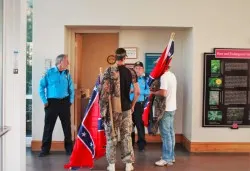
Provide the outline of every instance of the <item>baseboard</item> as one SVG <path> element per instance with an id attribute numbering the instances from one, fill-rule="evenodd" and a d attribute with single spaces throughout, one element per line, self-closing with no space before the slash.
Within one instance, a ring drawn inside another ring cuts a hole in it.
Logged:
<path id="1" fill-rule="evenodd" d="M 202 152 L 218 152 L 222 153 L 231 152 L 238 152 L 236 153 L 245 152 L 250 152 L 250 141 L 249 143 L 231 142 L 190 142 L 184 135 L 183 138 L 183 144 L 186 149 L 190 152 L 195 152 L 193 153 Z"/>
<path id="2" fill-rule="evenodd" d="M 161 136 L 158 134 L 154 136 L 152 135 L 146 134 L 145 137 L 146 142 L 151 143 L 158 143 L 163 142 L 161 140 Z M 175 135 L 176 143 L 182 143 L 182 141 L 183 135 L 181 134 L 177 134 Z M 137 140 L 137 135 L 136 138 Z"/>
<path id="3" fill-rule="evenodd" d="M 190 152 L 191 142 L 183 135 L 182 139 L 182 143 L 185 148 Z"/>
<path id="4" fill-rule="evenodd" d="M 66 150 L 64 148 L 64 142 L 62 141 L 52 141 L 51 147 L 51 151 L 62 151 Z M 42 141 L 34 140 L 32 140 L 31 145 L 31 150 L 34 151 L 40 151 L 41 149 Z"/>
<path id="5" fill-rule="evenodd" d="M 64 151 L 64 142 L 62 141 L 52 141 L 51 147 L 51 151 Z M 146 134 L 145 137 L 146 141 L 149 143 L 159 143 L 161 142 L 161 138 L 160 135 L 156 134 L 158 135 L 154 136 Z M 39 151 L 41 150 L 41 146 L 42 142 L 37 140 L 32 140 L 31 145 L 31 146 L 32 151 Z M 182 141 L 183 135 L 181 134 L 176 134 L 176 143 L 182 143 Z M 137 140 L 137 135 L 136 138 Z"/>

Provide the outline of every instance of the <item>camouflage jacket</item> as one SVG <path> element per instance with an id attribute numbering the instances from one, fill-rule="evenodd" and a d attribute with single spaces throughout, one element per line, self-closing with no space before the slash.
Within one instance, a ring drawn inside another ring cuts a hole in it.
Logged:
<path id="1" fill-rule="evenodd" d="M 99 103 L 101 116 L 104 118 L 108 118 L 109 116 L 109 95 L 111 95 L 111 97 L 116 97 L 120 99 L 120 78 L 119 71 L 117 66 L 112 66 L 108 68 L 107 68 L 104 73 L 101 79 L 100 88 L 99 86 L 100 98 Z"/>
<path id="2" fill-rule="evenodd" d="M 166 105 L 166 97 L 160 96 L 156 96 L 155 94 L 154 98 L 151 99 L 154 100 L 150 103 L 153 104 L 155 110 L 154 111 L 154 115 L 152 127 L 152 133 L 155 134 L 156 134 L 158 130 L 158 126 L 159 122 L 162 118 L 165 111 Z M 160 88 L 160 79 L 156 79 L 151 85 L 150 88 L 154 91 L 158 91 Z"/>

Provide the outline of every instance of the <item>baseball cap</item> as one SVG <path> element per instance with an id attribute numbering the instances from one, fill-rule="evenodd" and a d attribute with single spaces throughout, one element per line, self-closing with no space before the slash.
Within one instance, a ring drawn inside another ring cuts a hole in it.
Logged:
<path id="1" fill-rule="evenodd" d="M 134 64 L 134 67 L 139 66 L 144 67 L 142 62 L 138 61 Z"/>

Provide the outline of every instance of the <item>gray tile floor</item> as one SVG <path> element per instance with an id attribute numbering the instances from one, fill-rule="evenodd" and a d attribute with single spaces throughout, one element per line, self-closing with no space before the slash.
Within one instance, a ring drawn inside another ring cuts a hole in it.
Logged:
<path id="1" fill-rule="evenodd" d="M 242 153 L 237 154 L 233 153 L 218 153 L 220 154 L 212 153 L 201 153 L 191 154 L 186 151 L 181 145 L 176 145 L 176 162 L 173 166 L 165 167 L 157 167 L 153 165 L 155 161 L 159 160 L 161 153 L 161 149 L 160 151 L 161 144 L 148 144 L 146 151 L 142 153 L 135 150 L 136 161 L 134 165 L 136 171 L 171 171 L 250 171 L 250 154 L 246 153 L 242 154 Z M 52 154 L 46 157 L 42 158 L 37 157 L 38 153 L 37 152 L 33 152 L 27 147 L 27 167 L 26 171 L 64 171 L 65 169 L 63 168 L 64 164 L 68 162 L 69 156 L 66 156 L 64 152 L 52 152 Z M 106 170 L 107 164 L 105 157 L 103 157 L 95 162 L 95 166 L 93 171 L 97 171 Z M 124 170 L 124 165 L 121 161 L 119 155 L 120 157 L 119 148 L 117 154 L 117 160 L 116 169 L 117 171 Z M 79 169 L 79 171 L 90 170 L 88 169 Z"/>

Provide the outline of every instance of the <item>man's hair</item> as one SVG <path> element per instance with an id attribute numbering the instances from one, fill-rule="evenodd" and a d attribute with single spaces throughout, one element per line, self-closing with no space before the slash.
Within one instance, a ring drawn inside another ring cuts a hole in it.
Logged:
<path id="1" fill-rule="evenodd" d="M 126 51 L 124 48 L 118 48 L 115 53 L 116 55 L 116 60 L 122 60 L 123 59 L 127 56 Z"/>
<path id="2" fill-rule="evenodd" d="M 64 54 L 61 54 L 57 56 L 56 59 L 55 65 L 58 66 L 56 65 L 60 64 L 60 62 L 68 55 Z"/>

